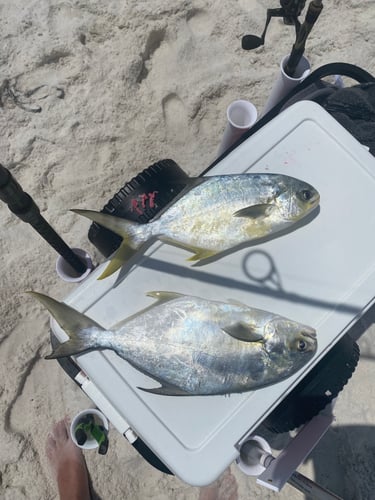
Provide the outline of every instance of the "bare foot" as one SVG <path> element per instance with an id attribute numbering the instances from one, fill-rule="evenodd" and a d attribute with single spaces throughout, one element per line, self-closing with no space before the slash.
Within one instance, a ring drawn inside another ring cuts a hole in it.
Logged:
<path id="1" fill-rule="evenodd" d="M 60 500 L 90 500 L 90 495 L 87 468 L 82 452 L 73 442 L 70 437 L 69 424 L 68 419 L 66 418 L 54 425 L 48 436 L 46 444 L 46 452 L 53 475 L 56 481 L 60 497 Z"/>
<path id="2" fill-rule="evenodd" d="M 201 488 L 199 500 L 237 500 L 238 498 L 237 483 L 235 477 L 231 473 L 229 467 L 215 482 L 208 486 Z"/>

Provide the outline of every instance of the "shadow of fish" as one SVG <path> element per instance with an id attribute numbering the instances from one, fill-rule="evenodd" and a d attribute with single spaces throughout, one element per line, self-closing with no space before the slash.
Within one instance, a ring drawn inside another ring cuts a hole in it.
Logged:
<path id="1" fill-rule="evenodd" d="M 139 224 L 125 219 L 94 211 L 76 209 L 72 212 L 82 215 L 111 230 L 123 238 L 123 242 L 113 256 L 110 263 L 98 279 L 103 279 L 117 270 L 144 245 L 154 238 L 183 248 L 194 253 L 189 261 L 202 261 L 243 243 L 273 235 L 296 223 L 318 206 L 320 197 L 315 188 L 308 184 L 292 177 L 279 174 L 238 174 L 191 178 L 183 195 L 181 196 L 151 221 L 145 224 Z"/>
<path id="2" fill-rule="evenodd" d="M 70 339 L 57 347 L 47 358 L 51 359 L 74 355 L 95 349 L 111 349 L 137 369 L 160 383 L 160 387 L 141 390 L 158 395 L 219 395 L 245 392 L 278 382 L 299 370 L 313 357 L 317 347 L 316 333 L 314 329 L 283 317 L 235 302 L 224 303 L 170 292 L 149 292 L 149 296 L 156 298 L 157 302 L 112 328 L 107 330 L 88 317 L 67 305 L 42 294 L 29 292 L 46 307 Z"/>

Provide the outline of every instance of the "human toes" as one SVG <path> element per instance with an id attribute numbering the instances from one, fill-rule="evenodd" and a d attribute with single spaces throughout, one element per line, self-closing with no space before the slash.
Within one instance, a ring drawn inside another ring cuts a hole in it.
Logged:
<path id="1" fill-rule="evenodd" d="M 67 426 L 66 419 L 63 419 L 58 422 L 53 426 L 52 431 L 52 435 L 56 442 L 64 442 L 68 440 L 69 436 L 68 428 Z"/>
<path id="2" fill-rule="evenodd" d="M 54 455 L 54 454 L 56 450 L 57 446 L 55 438 L 51 431 L 49 432 L 47 436 L 47 438 L 45 448 L 46 453 L 49 459 L 50 458 Z"/>

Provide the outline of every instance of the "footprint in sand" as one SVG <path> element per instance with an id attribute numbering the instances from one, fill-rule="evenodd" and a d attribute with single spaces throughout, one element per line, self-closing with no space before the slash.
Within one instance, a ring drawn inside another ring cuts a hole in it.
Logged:
<path id="1" fill-rule="evenodd" d="M 163 115 L 166 126 L 167 135 L 167 139 L 179 143 L 184 143 L 186 140 L 186 134 L 188 130 L 188 120 L 184 104 L 177 94 L 171 93 L 166 96 L 162 101 Z"/>
<path id="2" fill-rule="evenodd" d="M 152 59 L 155 53 L 165 39 L 166 29 L 162 28 L 163 29 L 158 29 L 152 30 L 149 34 L 145 45 L 144 50 L 141 56 L 142 62 L 137 79 L 137 83 L 142 83 L 142 81 L 146 79 L 149 73 L 152 62 Z"/>

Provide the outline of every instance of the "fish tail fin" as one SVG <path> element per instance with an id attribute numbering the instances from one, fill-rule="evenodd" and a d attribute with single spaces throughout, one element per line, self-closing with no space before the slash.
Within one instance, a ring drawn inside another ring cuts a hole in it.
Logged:
<path id="1" fill-rule="evenodd" d="M 101 280 L 111 275 L 116 271 L 135 254 L 138 250 L 151 236 L 150 226 L 147 224 L 142 224 L 122 218 L 96 211 L 76 209 L 72 209 L 72 211 L 89 219 L 114 232 L 124 239 L 118 250 L 113 255 L 109 264 L 105 270 L 98 279 Z"/>
<path id="2" fill-rule="evenodd" d="M 65 304 L 43 294 L 32 291 L 26 293 L 28 293 L 37 299 L 44 305 L 60 326 L 68 335 L 70 339 L 56 347 L 50 355 L 46 356 L 46 359 L 54 359 L 78 354 L 99 347 L 105 347 L 103 342 L 99 343 L 94 339 L 98 336 L 94 333 L 104 334 L 106 330 L 93 320 L 82 313 Z"/>
<path id="3" fill-rule="evenodd" d="M 113 255 L 109 263 L 103 272 L 98 278 L 99 281 L 108 277 L 115 272 L 136 253 L 137 253 L 138 249 L 134 249 L 128 245 L 124 241 Z"/>

